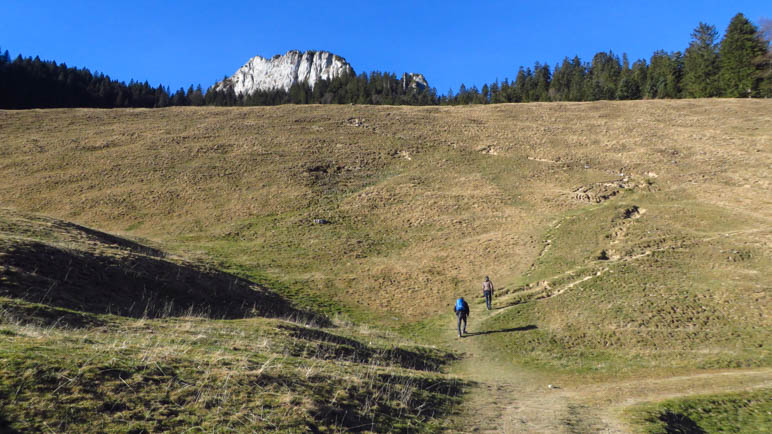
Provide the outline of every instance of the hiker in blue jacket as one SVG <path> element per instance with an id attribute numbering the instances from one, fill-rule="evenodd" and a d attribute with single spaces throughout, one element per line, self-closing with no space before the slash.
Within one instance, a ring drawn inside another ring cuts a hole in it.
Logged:
<path id="1" fill-rule="evenodd" d="M 462 333 L 466 333 L 467 318 L 470 312 L 469 306 L 462 296 L 461 298 L 457 299 L 454 310 L 456 314 L 458 321 L 457 320 L 458 334 L 459 338 L 462 337 Z M 461 326 L 463 320 L 463 331 Z"/>

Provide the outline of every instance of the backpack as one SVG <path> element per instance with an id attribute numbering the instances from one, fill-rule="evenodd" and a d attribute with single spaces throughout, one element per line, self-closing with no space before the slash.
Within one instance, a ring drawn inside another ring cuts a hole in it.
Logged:
<path id="1" fill-rule="evenodd" d="M 466 310 L 465 304 L 466 306 L 466 304 L 462 297 L 456 300 L 455 311 L 462 311 Z"/>

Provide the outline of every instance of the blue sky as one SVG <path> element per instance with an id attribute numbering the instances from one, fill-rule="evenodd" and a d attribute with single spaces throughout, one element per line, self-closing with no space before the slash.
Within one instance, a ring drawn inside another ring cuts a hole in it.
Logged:
<path id="1" fill-rule="evenodd" d="M 756 24 L 761 17 L 772 18 L 772 0 L 606 1 L 495 1 L 461 2 L 450 1 L 390 2 L 344 1 L 182 1 L 95 1 L 3 0 L 0 10 L 0 48 L 15 55 L 33 56 L 99 71 L 125 82 L 131 79 L 169 86 L 172 90 L 198 83 L 206 88 L 226 75 L 230 75 L 254 55 L 269 57 L 293 49 L 330 51 L 346 58 L 356 71 L 417 72 L 425 74 L 431 86 L 445 94 L 451 87 L 455 93 L 462 82 L 469 86 L 515 77 L 519 66 L 532 66 L 537 61 L 553 66 L 567 56 L 589 61 L 598 51 L 626 52 L 631 61 L 649 57 L 656 50 L 683 50 L 688 46 L 690 34 L 700 21 L 715 25 L 722 36 L 733 15 L 741 12 Z"/>

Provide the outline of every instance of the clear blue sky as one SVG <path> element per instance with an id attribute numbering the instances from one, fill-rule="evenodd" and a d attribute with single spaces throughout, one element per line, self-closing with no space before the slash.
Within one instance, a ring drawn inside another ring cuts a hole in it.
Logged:
<path id="1" fill-rule="evenodd" d="M 655 50 L 680 51 L 688 46 L 690 34 L 700 21 L 715 25 L 722 36 L 734 14 L 741 12 L 756 24 L 761 17 L 772 17 L 772 0 L 574 1 L 406 1 L 398 2 L 340 1 L 152 1 L 148 0 L 122 1 L 3 0 L 0 6 L 0 48 L 15 55 L 34 56 L 106 73 L 114 79 L 148 81 L 152 85 L 165 84 L 173 90 L 199 83 L 205 89 L 224 76 L 232 74 L 255 54 L 267 57 L 293 49 L 330 51 L 346 58 L 356 71 L 421 72 L 441 94 L 462 84 L 481 86 L 496 79 L 515 78 L 518 66 L 532 66 L 537 61 L 553 66 L 567 56 L 589 61 L 598 51 L 626 52 L 631 61 L 649 57 Z"/>

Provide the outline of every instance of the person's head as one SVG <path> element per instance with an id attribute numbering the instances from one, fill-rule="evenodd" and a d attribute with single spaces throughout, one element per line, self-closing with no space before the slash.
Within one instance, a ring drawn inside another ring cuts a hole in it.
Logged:
<path id="1" fill-rule="evenodd" d="M 489 277 L 487 276 L 485 276 L 485 281 L 489 281 Z"/>

